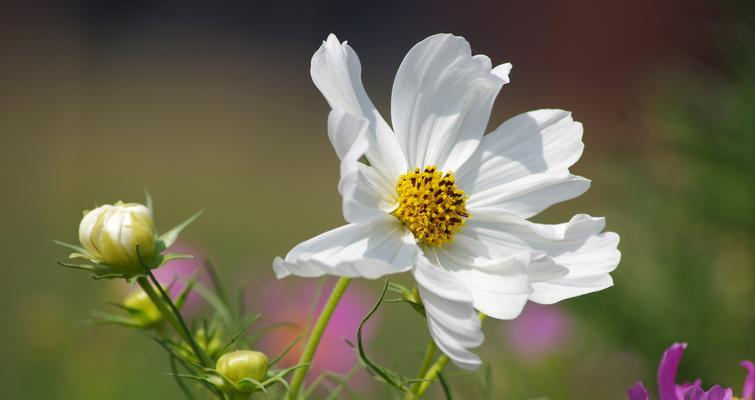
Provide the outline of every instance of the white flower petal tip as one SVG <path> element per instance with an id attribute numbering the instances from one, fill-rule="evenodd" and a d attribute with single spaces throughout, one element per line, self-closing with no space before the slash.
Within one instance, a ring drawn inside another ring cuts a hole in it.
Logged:
<path id="1" fill-rule="evenodd" d="M 526 273 L 533 290 L 528 299 L 539 303 L 550 304 L 569 298 L 605 289 L 613 283 L 609 273 L 616 268 L 620 260 L 620 253 L 617 248 L 620 236 L 612 232 L 602 232 L 605 226 L 605 219 L 582 214 L 576 215 L 567 223 L 554 225 L 536 224 L 514 214 L 508 214 L 496 208 L 482 208 L 473 210 L 474 216 L 463 232 L 464 242 L 476 240 L 489 249 L 489 254 L 510 254 L 518 252 L 526 252 L 531 255 Z"/>
<path id="2" fill-rule="evenodd" d="M 353 224 L 345 225 L 322 234 L 299 244 L 290 251 L 284 259 L 277 258 L 272 266 L 278 278 L 294 275 L 302 277 L 317 277 L 328 274 L 342 277 L 376 279 L 388 275 L 407 271 L 411 269 L 412 263 L 419 249 L 413 241 L 408 241 L 403 228 L 393 217 L 386 217 L 367 224 Z"/>
<path id="3" fill-rule="evenodd" d="M 455 170 L 474 152 L 482 138 L 489 119 L 493 103 L 502 85 L 507 82 L 510 65 L 504 65 L 492 70 L 490 59 L 483 55 L 472 56 L 470 45 L 464 38 L 447 34 L 438 34 L 429 37 L 411 48 L 402 62 L 396 75 L 392 91 L 391 110 L 393 126 L 407 160 L 409 168 L 435 165 L 441 170 Z"/>
<path id="4" fill-rule="evenodd" d="M 497 76 L 503 80 L 504 84 L 510 83 L 510 79 L 509 76 L 513 66 L 511 63 L 506 63 L 499 65 L 492 69 L 491 73 Z"/>
<path id="5" fill-rule="evenodd" d="M 425 308 L 429 330 L 438 348 L 446 354 L 452 362 L 462 369 L 471 370 L 477 369 L 481 364 L 480 358 L 469 350 L 481 345 L 484 340 L 479 317 L 473 306 L 473 299 L 472 294 L 466 286 L 449 272 L 432 265 L 424 256 L 419 255 L 413 272 Z"/>
<path id="6" fill-rule="evenodd" d="M 290 275 L 289 271 L 286 267 L 285 261 L 280 257 L 275 257 L 273 264 L 273 268 L 275 275 L 277 279 L 281 279 L 286 277 Z"/>
<path id="7" fill-rule="evenodd" d="M 567 224 L 557 225 L 553 227 L 562 227 L 554 232 L 547 232 L 545 237 L 549 236 L 554 242 L 549 252 L 554 262 L 568 269 L 569 273 L 562 278 L 539 282 L 533 284 L 534 290 L 529 299 L 542 304 L 551 304 L 566 299 L 603 290 L 613 285 L 613 280 L 610 275 L 618 266 L 621 256 L 618 246 L 620 239 L 619 235 L 613 232 L 601 232 L 605 226 L 605 219 L 601 217 L 593 217 L 583 214 L 575 215 Z"/>
<path id="8" fill-rule="evenodd" d="M 361 63 L 355 51 L 345 42 L 341 43 L 332 33 L 312 57 L 310 72 L 313 81 L 333 110 L 339 110 L 359 118 L 365 118 L 368 122 L 368 132 L 369 146 L 366 153 L 371 165 L 379 171 L 384 176 L 393 178 L 406 170 L 406 162 L 404 158 L 396 136 L 375 107 L 368 96 L 361 81 Z"/>

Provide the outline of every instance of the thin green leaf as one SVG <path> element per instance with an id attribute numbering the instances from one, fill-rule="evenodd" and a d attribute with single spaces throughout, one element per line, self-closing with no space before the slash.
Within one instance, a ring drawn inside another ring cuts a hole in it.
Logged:
<path id="1" fill-rule="evenodd" d="M 271 361 L 268 364 L 270 368 L 271 368 L 284 357 L 298 343 L 302 336 L 303 335 L 299 335 L 277 356 Z"/>
<path id="2" fill-rule="evenodd" d="M 453 400 L 453 397 L 451 393 L 450 387 L 447 382 L 442 373 L 440 372 L 439 371 L 437 375 L 445 396 L 447 400 Z"/>
<path id="3" fill-rule="evenodd" d="M 68 257 L 70 259 L 75 259 L 79 258 L 89 260 L 91 261 L 91 256 L 87 254 L 83 254 L 78 252 L 72 252 L 74 253 L 70 253 Z"/>
<path id="4" fill-rule="evenodd" d="M 363 319 L 360 324 L 357 333 L 357 347 L 359 358 L 367 367 L 371 372 L 380 377 L 380 379 L 399 390 L 408 391 L 406 387 L 407 381 L 398 374 L 383 367 L 375 363 L 368 358 L 364 349 L 362 337 L 364 328 L 367 322 L 377 310 L 382 302 L 389 286 L 389 281 L 386 279 L 384 286 L 377 301 L 373 307 Z"/>
<path id="5" fill-rule="evenodd" d="M 51 242 L 55 244 L 69 249 L 74 251 L 75 252 L 83 254 L 88 254 L 88 252 L 83 248 L 79 246 L 66 243 L 61 241 L 55 240 L 51 240 Z"/>
<path id="6" fill-rule="evenodd" d="M 178 373 L 176 361 L 178 359 L 172 355 L 170 355 L 169 358 L 170 359 L 171 371 L 175 378 L 177 384 L 188 400 L 194 400 L 196 399 L 191 392 L 188 387 L 184 384 L 183 380 L 178 377 Z"/>
<path id="7" fill-rule="evenodd" d="M 181 310 L 187 299 L 189 294 L 193 288 L 196 282 L 196 278 L 192 276 L 188 281 L 185 286 L 176 298 L 175 303 L 176 307 Z"/>
<path id="8" fill-rule="evenodd" d="M 92 273 L 99 276 L 106 275 L 112 271 L 109 268 L 98 264 L 74 264 L 63 262 L 58 260 L 57 263 L 62 266 L 68 268 L 84 270 Z"/>
<path id="9" fill-rule="evenodd" d="M 244 327 L 227 342 L 218 352 L 218 354 L 222 354 L 231 346 L 246 332 L 247 328 L 248 327 Z M 206 329 L 205 332 L 207 332 Z"/>
<path id="10" fill-rule="evenodd" d="M 100 325 L 109 325 L 111 324 L 125 326 L 131 328 L 142 328 L 142 325 L 132 318 L 124 316 L 112 314 L 95 310 L 92 310 L 91 314 L 95 320 L 91 321 L 93 324 Z"/>
<path id="11" fill-rule="evenodd" d="M 343 377 L 336 375 L 330 378 L 338 382 L 338 386 L 332 390 L 330 394 L 325 400 L 336 400 L 338 395 L 344 388 L 349 389 L 349 384 L 348 386 L 349 381 L 353 375 L 357 371 L 358 364 L 355 364 Z"/>
<path id="12" fill-rule="evenodd" d="M 399 294 L 405 297 L 411 297 L 412 293 L 409 289 L 402 285 L 394 283 L 389 283 L 388 290 L 395 293 Z"/>
<path id="13" fill-rule="evenodd" d="M 173 260 L 180 259 L 192 259 L 195 257 L 194 256 L 190 254 L 170 253 L 166 253 L 161 255 L 160 260 L 159 259 L 160 263 L 159 265 L 163 265 L 168 262 Z"/>
<path id="14" fill-rule="evenodd" d="M 146 187 L 144 187 L 145 200 L 145 204 L 146 208 L 150 211 L 150 214 L 154 215 L 154 213 L 153 200 L 151 195 Z"/>
<path id="15" fill-rule="evenodd" d="M 233 317 L 230 311 L 226 307 L 223 301 L 210 289 L 198 282 L 195 285 L 194 290 L 216 311 L 223 321 L 226 327 L 230 328 L 233 327 Z"/>
<path id="16" fill-rule="evenodd" d="M 221 281 L 213 264 L 209 258 L 206 258 L 202 264 L 207 272 L 220 300 L 223 302 L 228 310 L 231 310 L 231 307 L 229 299 L 227 296 Z"/>
<path id="17" fill-rule="evenodd" d="M 162 242 L 165 248 L 170 247 L 175 241 L 180 233 L 184 229 L 198 218 L 204 211 L 202 210 L 193 215 L 175 227 L 161 235 L 158 239 L 161 243 Z"/>

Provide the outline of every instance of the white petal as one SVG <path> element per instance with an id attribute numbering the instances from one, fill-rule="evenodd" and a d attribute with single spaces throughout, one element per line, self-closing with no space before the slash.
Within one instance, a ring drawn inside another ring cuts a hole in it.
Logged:
<path id="1" fill-rule="evenodd" d="M 605 218 L 596 218 L 581 214 L 574 216 L 568 223 L 555 225 L 538 224 L 530 222 L 512 214 L 506 214 L 494 209 L 476 209 L 465 230 L 472 230 L 475 236 L 488 245 L 503 253 L 516 253 L 527 249 L 535 254 L 544 254 L 553 264 L 568 270 L 567 276 L 543 276 L 543 272 L 549 269 L 542 259 L 533 265 L 541 270 L 536 273 L 530 273 L 533 283 L 533 292 L 529 300 L 547 304 L 604 289 L 612 285 L 612 280 L 609 274 L 616 268 L 620 259 L 620 253 L 617 248 L 619 236 L 612 232 L 602 232 L 605 225 Z"/>
<path id="2" fill-rule="evenodd" d="M 488 206 L 500 207 L 526 218 L 535 214 L 550 205 L 579 195 L 589 187 L 587 180 L 569 174 L 567 169 L 578 160 L 584 147 L 581 140 L 583 130 L 581 124 L 573 120 L 570 113 L 562 110 L 538 110 L 522 114 L 508 120 L 491 133 L 483 138 L 477 150 L 456 173 L 458 185 L 471 196 L 470 201 L 479 207 Z M 540 195 L 544 196 L 537 201 L 537 206 L 525 207 L 532 199 L 515 200 L 517 195 Z M 559 186 L 549 189 L 550 184 Z"/>
<path id="3" fill-rule="evenodd" d="M 494 186 L 482 191 L 472 191 L 466 204 L 468 209 L 488 207 L 495 207 L 507 212 L 515 214 L 523 218 L 528 218 L 537 214 L 554 204 L 578 197 L 589 189 L 591 181 L 583 177 L 564 173 L 546 173 L 532 175 L 498 186 Z"/>
<path id="4" fill-rule="evenodd" d="M 451 249 L 440 249 L 435 251 L 439 264 L 451 273 L 469 289 L 472 294 L 475 308 L 486 315 L 499 319 L 512 319 L 517 317 L 521 312 L 532 290 L 528 273 L 529 254 L 525 252 L 508 257 L 489 260 L 487 265 L 481 266 L 479 258 L 475 267 L 464 262 L 464 256 L 455 255 Z"/>
<path id="5" fill-rule="evenodd" d="M 328 134 L 332 144 L 341 161 L 341 177 L 338 187 L 343 199 L 343 211 L 344 217 L 348 222 L 355 223 L 366 222 L 384 215 L 395 207 L 395 189 L 385 183 L 380 174 L 375 171 L 373 167 L 363 164 L 359 160 L 368 148 L 368 121 L 363 118 L 356 117 L 341 110 L 332 110 L 328 118 Z"/>
<path id="6" fill-rule="evenodd" d="M 331 143 L 338 157 L 343 161 L 356 161 L 364 155 L 368 148 L 369 143 L 368 138 L 368 133 L 369 121 L 365 118 L 356 116 L 348 113 L 342 110 L 332 110 L 328 116 L 328 135 Z"/>
<path id="7" fill-rule="evenodd" d="M 473 153 L 483 135 L 489 119 L 493 103 L 502 85 L 507 81 L 511 65 L 506 63 L 491 70 L 490 58 L 482 55 L 472 56 L 469 43 L 461 37 L 445 34 L 439 34 L 430 37 L 417 44 L 408 52 L 397 73 L 392 90 L 391 110 L 393 125 L 407 159 L 409 168 L 435 165 L 443 171 L 455 170 Z"/>
<path id="8" fill-rule="evenodd" d="M 277 277 L 282 278 L 291 274 L 303 277 L 315 277 L 327 274 L 345 277 L 360 277 L 375 279 L 386 275 L 409 270 L 418 251 L 413 237 L 394 217 L 387 215 L 383 218 L 374 220 L 367 224 L 350 224 L 332 230 L 299 244 L 288 253 L 285 259 L 276 258 L 273 266 Z"/>
<path id="9" fill-rule="evenodd" d="M 311 63 L 311 74 L 313 81 L 328 102 L 333 110 L 340 110 L 358 117 L 366 118 L 369 122 L 370 140 L 370 146 L 366 154 L 371 164 L 387 177 L 395 180 L 398 176 L 406 171 L 406 162 L 403 157 L 396 136 L 371 102 L 365 91 L 361 81 L 361 67 L 359 59 L 353 49 L 344 42 L 340 43 L 332 33 L 313 56 Z"/>
<path id="10" fill-rule="evenodd" d="M 481 324 L 477 314 L 473 307 L 473 300 L 471 292 L 457 279 L 450 273 L 432 264 L 424 256 L 418 255 L 413 273 L 426 311 L 429 330 L 437 346 L 458 366 L 463 369 L 472 370 L 478 368 L 481 364 L 480 358 L 469 350 L 482 344 L 484 336 L 481 330 Z"/>

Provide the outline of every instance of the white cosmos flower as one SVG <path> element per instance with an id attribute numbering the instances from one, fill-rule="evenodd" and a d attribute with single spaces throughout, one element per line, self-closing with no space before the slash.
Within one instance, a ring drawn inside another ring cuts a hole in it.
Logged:
<path id="1" fill-rule="evenodd" d="M 563 110 L 538 110 L 516 116 L 484 136 L 495 97 L 508 79 L 511 63 L 492 67 L 490 59 L 483 55 L 472 56 L 469 45 L 463 38 L 446 34 L 433 35 L 414 46 L 405 57 L 394 80 L 391 103 L 392 130 L 367 96 L 362 84 L 360 62 L 354 50 L 331 34 L 312 58 L 311 77 L 333 110 L 328 117 L 328 136 L 342 164 L 339 191 L 343 197 L 343 215 L 349 223 L 301 243 L 273 264 L 278 279 L 292 274 L 309 278 L 325 275 L 373 278 L 408 271 L 414 274 L 426 311 L 429 330 L 439 348 L 460 368 L 475 369 L 481 360 L 469 350 L 484 342 L 476 310 L 497 319 L 512 319 L 519 315 L 527 300 L 548 304 L 612 286 L 611 273 L 619 263 L 618 234 L 603 231 L 605 219 L 579 214 L 561 225 L 536 224 L 526 220 L 552 205 L 581 195 L 589 188 L 590 180 L 570 174 L 568 169 L 582 154 L 582 125 Z"/>

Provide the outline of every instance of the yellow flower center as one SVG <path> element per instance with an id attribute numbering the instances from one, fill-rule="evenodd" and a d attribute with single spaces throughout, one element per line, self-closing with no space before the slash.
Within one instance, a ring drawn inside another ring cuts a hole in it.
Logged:
<path id="1" fill-rule="evenodd" d="M 413 171 L 400 176 L 396 185 L 399 205 L 393 213 L 414 235 L 421 242 L 430 246 L 439 246 L 451 240 L 456 232 L 460 231 L 465 219 L 470 217 L 465 207 L 465 202 L 468 198 L 463 191 L 456 187 L 454 175 L 450 172 L 443 173 L 437 170 L 435 166 L 429 166 L 421 170 L 417 168 Z"/>

